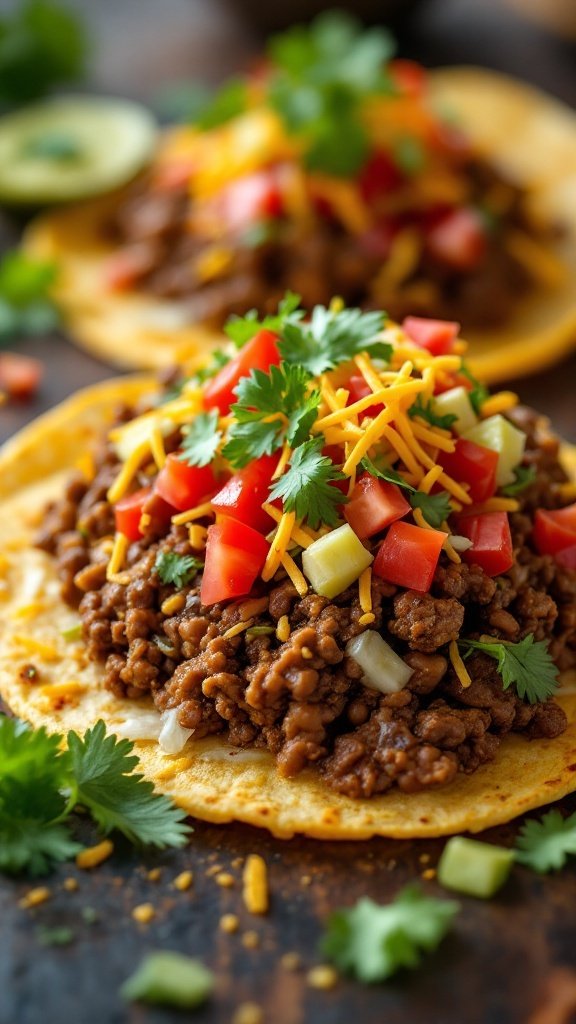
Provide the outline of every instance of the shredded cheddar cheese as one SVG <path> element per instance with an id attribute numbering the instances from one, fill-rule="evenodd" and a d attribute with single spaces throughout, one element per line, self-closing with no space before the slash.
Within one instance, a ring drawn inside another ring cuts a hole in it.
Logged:
<path id="1" fill-rule="evenodd" d="M 290 542 L 291 536 L 295 523 L 295 512 L 283 513 L 274 536 L 262 573 L 262 579 L 266 582 L 273 578 L 281 562 L 282 557 L 285 553 Z"/>
<path id="2" fill-rule="evenodd" d="M 137 472 L 148 455 L 150 451 L 150 442 L 147 440 L 138 446 L 131 454 L 125 462 L 115 480 L 108 491 L 107 498 L 110 504 L 114 504 L 124 496 Z"/>
<path id="3" fill-rule="evenodd" d="M 254 623 L 253 617 L 239 622 L 230 627 L 224 632 L 223 637 L 225 639 L 232 639 L 251 627 Z"/>
<path id="4" fill-rule="evenodd" d="M 129 540 L 124 534 L 117 532 L 115 537 L 112 551 L 107 565 L 106 574 L 107 581 L 117 581 L 117 577 L 124 564 L 125 558 L 129 544 Z"/>
<path id="5" fill-rule="evenodd" d="M 277 639 L 282 643 L 285 643 L 289 639 L 291 630 L 287 615 L 282 615 L 278 621 L 276 632 Z"/>
<path id="6" fill-rule="evenodd" d="M 303 574 L 296 564 L 292 557 L 286 552 L 281 558 L 281 564 L 286 571 L 290 579 L 297 591 L 300 597 L 304 597 L 308 591 L 308 584 Z"/>
<path id="7" fill-rule="evenodd" d="M 463 688 L 468 688 L 471 684 L 472 680 L 466 668 L 463 660 L 459 652 L 457 641 L 454 640 L 450 642 L 449 651 L 450 660 L 457 676 Z"/>
<path id="8" fill-rule="evenodd" d="M 372 571 L 371 567 L 367 567 L 362 573 L 359 579 L 359 601 L 361 609 L 365 613 L 372 613 L 372 598 L 371 587 Z"/>
<path id="9" fill-rule="evenodd" d="M 267 913 L 269 905 L 268 883 L 266 862 L 259 854 L 250 854 L 247 858 L 243 874 L 243 900 L 249 913 L 260 915 Z"/>
<path id="10" fill-rule="evenodd" d="M 210 501 L 201 504 L 192 509 L 174 515 L 170 521 L 175 525 L 184 525 L 198 519 L 215 515 Z"/>

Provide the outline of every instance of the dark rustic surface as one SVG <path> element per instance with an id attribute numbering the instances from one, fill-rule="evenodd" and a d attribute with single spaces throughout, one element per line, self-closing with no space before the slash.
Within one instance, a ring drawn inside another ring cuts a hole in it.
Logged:
<path id="1" fill-rule="evenodd" d="M 535 1018 L 549 987 L 556 988 L 560 969 L 574 967 L 576 878 L 573 867 L 546 879 L 518 867 L 504 892 L 488 904 L 464 898 L 454 932 L 417 973 L 405 973 L 388 984 L 367 988 L 345 980 L 330 992 L 314 991 L 306 983 L 306 968 L 322 961 L 317 945 L 329 909 L 366 894 L 383 903 L 437 862 L 443 841 L 322 844 L 303 840 L 281 842 L 248 827 L 198 825 L 186 851 L 142 858 L 118 843 L 113 858 L 92 873 L 64 867 L 48 880 L 52 898 L 34 911 L 17 906 L 31 883 L 0 879 L 0 1024 L 51 1024 L 71 1020 L 83 1024 L 174 1024 L 190 1015 L 123 1005 L 117 991 L 144 953 L 156 948 L 173 949 L 202 957 L 218 976 L 217 992 L 209 1005 L 193 1015 L 200 1024 L 231 1023 L 237 1005 L 248 1000 L 262 1006 L 266 1024 L 429 1024 L 567 1024 L 571 1018 Z M 76 1 L 75 6 L 87 10 L 103 45 L 93 64 L 93 78 L 98 86 L 144 95 L 162 83 L 195 70 L 210 81 L 242 63 L 256 43 L 234 14 L 204 0 L 168 0 L 161 9 L 171 15 L 158 22 L 159 6 L 150 0 L 99 0 L 98 4 Z M 403 38 L 403 51 L 432 63 L 476 62 L 520 74 L 576 105 L 575 49 L 523 22 L 495 0 L 431 0 Z M 47 377 L 33 406 L 0 408 L 0 438 L 80 386 L 109 376 L 109 368 L 73 348 L 63 337 L 25 341 L 21 350 L 48 359 Z M 576 441 L 575 383 L 576 357 L 553 370 L 514 385 L 522 398 L 547 412 L 564 435 Z M 270 865 L 272 909 L 265 918 L 250 917 L 242 907 L 238 858 L 259 851 Z M 42 946 L 38 929 L 70 925 L 75 939 L 68 947 Z M 157 915 L 149 925 L 137 925 L 130 911 L 141 902 L 152 902 Z M 237 884 L 224 890 L 206 872 L 216 865 L 232 872 Z M 300 952 L 305 968 L 292 974 L 279 965 L 282 952 Z M 241 923 L 237 935 L 225 935 L 218 929 L 221 914 L 238 913 Z M 194 884 L 188 892 L 175 891 L 171 880 L 186 867 L 194 871 Z M 487 834 L 492 841 L 512 844 L 516 829 L 512 825 Z M 247 930 L 258 933 L 259 947 L 247 950 L 242 941 Z M 86 906 L 97 910 L 98 920 L 90 924 L 82 917 Z M 77 877 L 78 892 L 64 891 L 63 879 Z M 160 865 L 160 881 L 149 881 L 146 870 Z M 434 881 L 420 880 L 427 893 L 441 892 Z M 576 798 L 562 802 L 566 811 L 576 811 Z"/>

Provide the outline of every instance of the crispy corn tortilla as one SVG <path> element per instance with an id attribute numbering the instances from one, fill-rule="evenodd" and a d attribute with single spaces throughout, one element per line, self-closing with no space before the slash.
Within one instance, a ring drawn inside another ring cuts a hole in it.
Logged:
<path id="1" fill-rule="evenodd" d="M 475 371 L 487 384 L 534 372 L 560 359 L 576 344 L 576 294 L 572 283 L 576 268 L 576 116 L 560 103 L 530 87 L 490 71 L 472 68 L 452 68 L 432 73 L 433 96 L 442 107 L 455 113 L 482 154 L 529 190 L 535 212 L 564 226 L 565 232 L 550 252 L 532 253 L 538 275 L 549 283 L 522 300 L 507 324 L 499 330 L 468 332 L 464 323 L 464 334 L 471 343 L 471 362 Z M 218 334 L 201 324 L 188 324 L 181 304 L 133 291 L 118 293 L 104 290 L 104 263 L 115 249 L 102 227 L 122 196 L 118 193 L 102 200 L 46 214 L 30 226 L 25 243 L 30 251 L 57 261 L 62 269 L 57 294 L 72 336 L 95 355 L 119 366 L 155 368 L 201 353 L 217 342 Z"/>
<path id="2" fill-rule="evenodd" d="M 475 832 L 510 820 L 522 812 L 547 803 L 576 789 L 576 672 L 563 680 L 564 692 L 559 698 L 571 723 L 565 733 L 553 741 L 506 737 L 494 762 L 440 790 L 404 796 L 397 791 L 375 799 L 356 801 L 330 791 L 312 769 L 291 780 L 280 777 L 269 753 L 257 750 L 237 750 L 218 737 L 189 742 L 178 756 L 164 755 L 155 741 L 135 744 L 145 775 L 195 817 L 219 823 L 237 820 L 264 827 L 282 839 L 301 833 L 320 839 L 364 839 L 374 835 L 404 838 L 435 836 L 468 830 Z M 82 642 L 65 641 L 63 632 L 77 620 L 76 614 L 61 601 L 53 558 L 33 547 L 33 538 L 47 501 L 58 496 L 75 461 L 84 454 L 91 438 L 100 433 L 118 400 L 132 401 L 151 387 L 149 378 L 139 377 L 114 381 L 85 390 L 28 427 L 0 451 L 0 605 L 0 695 L 17 715 L 51 731 L 84 730 L 102 717 L 109 731 L 135 713 L 135 707 L 150 710 L 152 702 L 119 700 L 101 686 L 101 667 L 87 660 Z M 20 670 L 30 662 L 39 669 L 39 680 L 32 683 L 20 678 Z"/>

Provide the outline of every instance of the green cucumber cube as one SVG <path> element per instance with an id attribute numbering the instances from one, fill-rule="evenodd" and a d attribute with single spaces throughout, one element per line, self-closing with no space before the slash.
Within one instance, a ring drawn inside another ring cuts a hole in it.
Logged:
<path id="1" fill-rule="evenodd" d="M 514 481 L 515 477 L 514 470 L 522 460 L 527 436 L 499 413 L 478 423 L 464 434 L 465 439 L 472 441 L 477 444 L 496 451 L 499 456 L 496 477 L 497 486 L 502 487 Z"/>
<path id="2" fill-rule="evenodd" d="M 477 425 L 477 417 L 471 404 L 468 391 L 461 385 L 434 397 L 432 404 L 433 412 L 439 416 L 452 415 L 457 417 L 451 428 L 460 435 Z"/>
<path id="3" fill-rule="evenodd" d="M 449 889 L 480 898 L 490 898 L 497 892 L 508 878 L 515 856 L 512 850 L 456 835 L 447 842 L 439 862 L 437 875 L 439 883 Z"/>
<path id="4" fill-rule="evenodd" d="M 349 525 L 345 524 L 314 541 L 302 554 L 302 564 L 304 573 L 318 595 L 332 598 L 339 594 L 352 584 L 373 561 L 373 556 L 365 547 Z"/>

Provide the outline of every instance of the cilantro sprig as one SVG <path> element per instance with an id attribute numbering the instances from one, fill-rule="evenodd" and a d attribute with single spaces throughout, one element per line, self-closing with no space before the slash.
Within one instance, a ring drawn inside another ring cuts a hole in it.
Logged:
<path id="1" fill-rule="evenodd" d="M 167 552 L 161 551 L 157 556 L 154 568 L 163 584 L 172 584 L 179 589 L 187 585 L 202 567 L 204 563 L 199 559 L 193 556 L 181 556 L 174 552 Z"/>
<path id="2" fill-rule="evenodd" d="M 270 492 L 270 502 L 278 498 L 282 499 L 284 511 L 295 511 L 297 518 L 305 520 L 312 529 L 316 529 L 321 525 L 335 526 L 338 522 L 338 506 L 342 505 L 347 499 L 333 483 L 345 479 L 344 474 L 335 467 L 330 458 L 321 453 L 325 442 L 321 436 L 305 442 L 294 449 L 287 471 L 276 482 Z"/>
<path id="3" fill-rule="evenodd" d="M 316 418 L 320 399 L 320 391 L 316 388 L 309 390 L 310 374 L 300 366 L 283 363 L 279 366 L 271 366 L 269 373 L 252 369 L 250 376 L 241 379 L 236 390 L 238 401 L 231 408 L 234 417 L 223 452 L 224 457 L 236 468 L 242 468 L 252 460 L 274 452 L 286 441 L 293 447 L 297 447 L 309 437 L 310 430 Z"/>
<path id="4" fill-rule="evenodd" d="M 553 695 L 558 685 L 558 670 L 550 654 L 546 641 L 535 641 L 533 634 L 529 634 L 518 643 L 497 640 L 491 641 L 460 639 L 457 645 L 465 652 L 464 657 L 469 657 L 474 650 L 480 651 L 497 661 L 504 691 L 513 686 L 518 696 L 532 704 L 545 701 Z"/>
<path id="5" fill-rule="evenodd" d="M 0 106 L 27 102 L 45 94 L 55 86 L 81 77 L 84 70 L 88 48 L 85 30 L 80 19 L 69 7 L 51 0 L 20 0 L 10 13 L 0 15 Z"/>
<path id="6" fill-rule="evenodd" d="M 53 329 L 59 324 L 59 316 L 50 296 L 50 290 L 57 276 L 57 267 L 54 263 L 33 259 L 17 249 L 6 253 L 0 261 L 0 345 L 15 335 L 42 333 Z"/>
<path id="7" fill-rule="evenodd" d="M 450 430 L 452 426 L 457 419 L 457 416 L 449 413 L 442 415 L 435 413 L 433 407 L 433 400 L 429 399 L 424 405 L 420 394 L 416 400 L 408 410 L 408 413 L 411 418 L 418 417 L 429 423 L 430 425 L 439 427 L 443 429 Z"/>
<path id="8" fill-rule="evenodd" d="M 546 873 L 553 870 L 558 870 L 564 866 L 569 856 L 576 855 L 576 813 L 564 818 L 558 810 L 551 810 L 539 820 L 529 820 L 523 824 L 516 842 L 516 860 L 540 873 Z"/>
<path id="9" fill-rule="evenodd" d="M 224 331 L 237 347 L 241 347 L 245 344 L 261 329 L 266 329 L 280 334 L 287 322 L 298 323 L 304 316 L 304 310 L 300 309 L 300 296 L 288 290 L 279 304 L 278 314 L 272 314 L 259 319 L 257 310 L 251 309 L 244 316 L 232 315 L 225 325 Z"/>
<path id="10" fill-rule="evenodd" d="M 403 889 L 390 904 L 383 906 L 368 898 L 361 898 L 351 909 L 339 909 L 330 916 L 321 949 L 340 969 L 355 976 L 362 982 L 373 983 L 384 980 L 403 968 L 415 968 L 420 963 L 423 952 L 431 952 L 436 949 L 450 928 L 459 908 L 458 902 L 426 897 L 417 886 L 408 886 Z"/>
<path id="11" fill-rule="evenodd" d="M 139 759 L 132 755 L 133 743 L 106 734 L 104 722 L 100 721 L 81 738 L 71 731 L 67 735 L 68 750 L 62 750 L 64 736 L 48 735 L 44 728 L 34 731 L 23 722 L 3 716 L 0 720 L 0 870 L 11 873 L 42 874 L 51 869 L 55 863 L 69 859 L 82 849 L 71 834 L 68 818 L 77 805 L 85 807 L 105 835 L 116 829 L 134 843 L 149 844 L 159 848 L 183 846 L 191 829 L 184 823 L 185 815 L 165 797 L 155 793 L 153 785 L 134 772 Z"/>
<path id="12" fill-rule="evenodd" d="M 217 451 L 223 436 L 218 427 L 218 410 L 211 410 L 210 412 L 200 413 L 196 416 L 190 425 L 184 428 L 180 454 L 178 458 L 190 466 L 203 467 L 211 463 Z"/>
<path id="13" fill-rule="evenodd" d="M 288 316 L 282 328 L 279 346 L 280 353 L 284 361 L 304 367 L 312 376 L 317 376 L 340 365 L 365 351 L 372 357 L 388 362 L 392 354 L 392 345 L 377 339 L 384 326 L 385 314 L 381 312 L 366 312 L 352 308 L 336 311 L 317 304 L 314 308 L 309 322 L 296 322 Z"/>
<path id="14" fill-rule="evenodd" d="M 501 488 L 501 494 L 506 496 L 513 497 L 523 492 L 536 478 L 536 469 L 534 465 L 518 465 L 514 471 L 515 479 L 507 485 Z"/>
<path id="15" fill-rule="evenodd" d="M 410 484 L 396 471 L 384 465 L 376 464 L 369 456 L 365 456 L 361 463 L 362 467 L 374 476 L 405 489 L 408 493 L 408 499 L 413 509 L 419 508 L 428 524 L 435 529 L 440 528 L 452 512 L 449 495 L 445 490 L 435 494 L 429 494 L 419 491 Z"/>
<path id="16" fill-rule="evenodd" d="M 463 360 L 461 366 L 459 373 L 463 376 L 472 384 L 472 388 L 468 393 L 469 400 L 477 416 L 481 414 L 481 405 L 490 397 L 490 393 L 486 386 L 477 379 Z"/>

